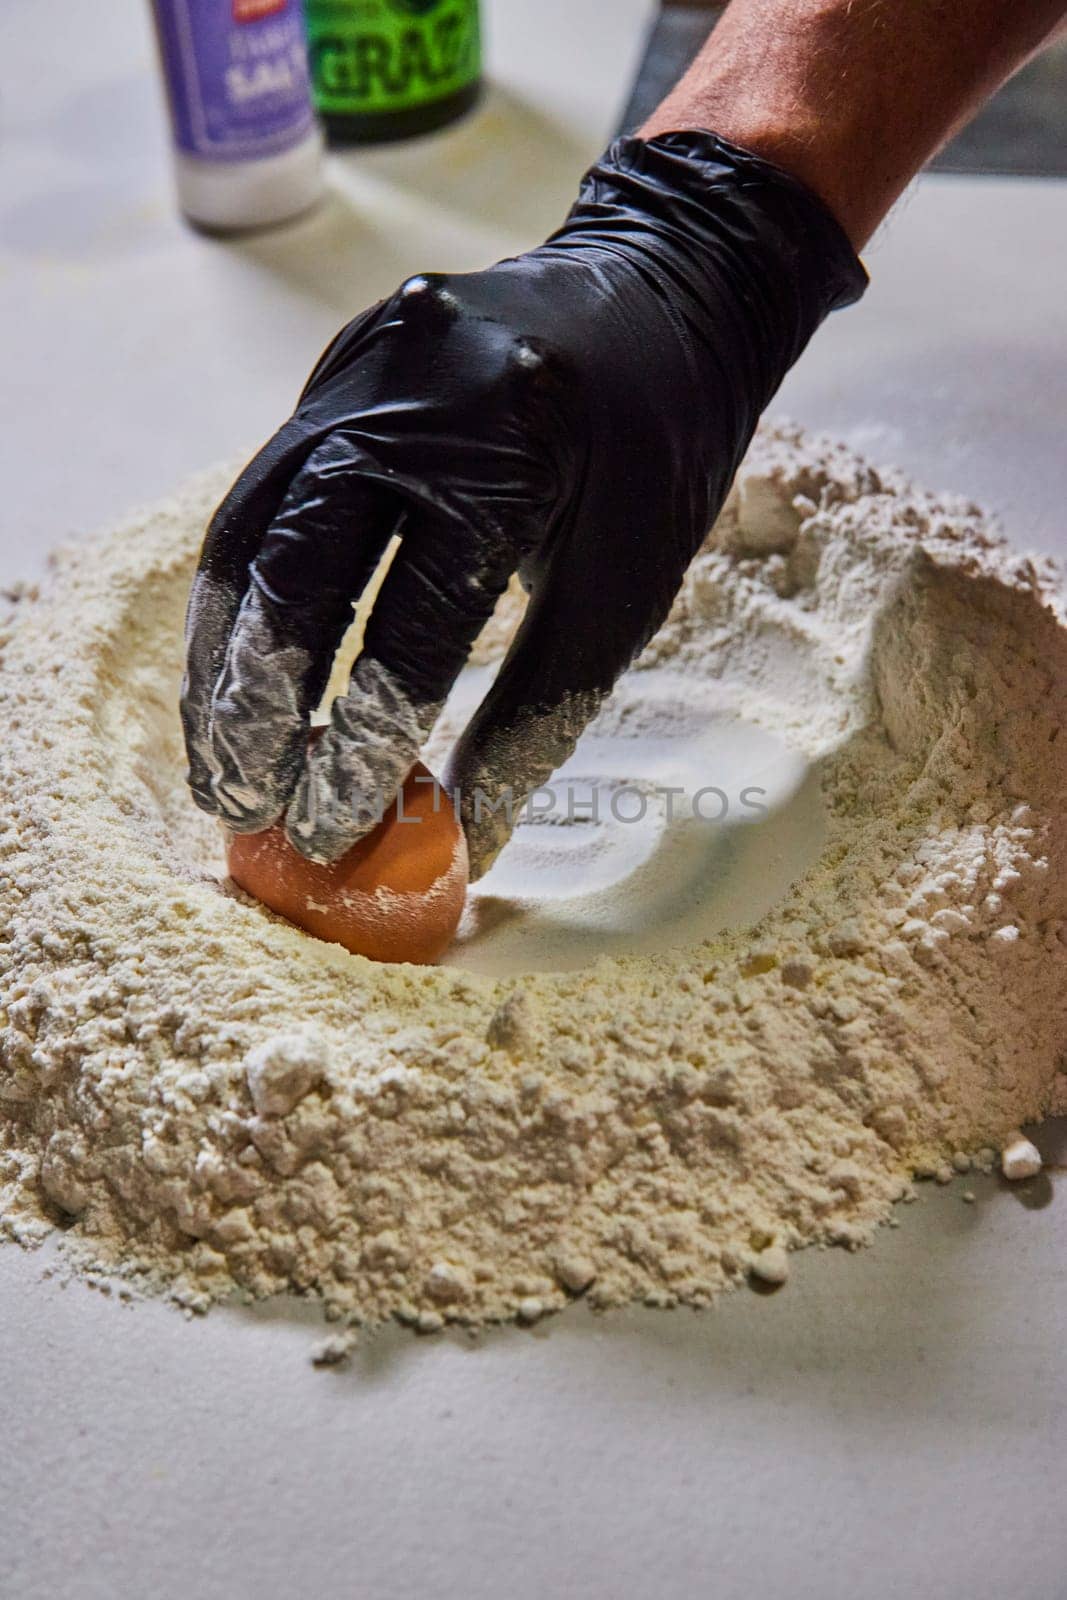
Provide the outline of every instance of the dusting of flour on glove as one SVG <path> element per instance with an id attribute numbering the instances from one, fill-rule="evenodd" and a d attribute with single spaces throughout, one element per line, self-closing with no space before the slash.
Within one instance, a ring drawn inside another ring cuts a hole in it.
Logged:
<path id="1" fill-rule="evenodd" d="M 668 622 L 625 681 L 631 707 L 646 672 L 666 668 L 806 754 L 821 786 L 826 838 L 816 861 L 755 927 L 676 949 L 503 978 L 465 971 L 378 966 L 302 935 L 226 885 L 217 827 L 189 802 L 176 705 L 185 601 L 204 524 L 230 474 L 216 473 L 110 535 L 63 549 L 41 596 L 18 599 L 2 629 L 0 821 L 0 1209 L 7 1234 L 29 1245 L 62 1226 L 64 1246 L 81 1270 L 121 1273 L 198 1310 L 236 1290 L 256 1297 L 291 1288 L 321 1296 L 328 1316 L 367 1324 L 394 1315 L 426 1329 L 517 1316 L 528 1322 L 583 1293 L 596 1305 L 704 1303 L 746 1275 L 781 1283 L 789 1250 L 813 1242 L 866 1243 L 916 1173 L 998 1141 L 1065 1101 L 1067 853 L 1067 642 L 1052 570 L 1014 555 L 974 506 L 919 491 L 834 445 L 781 426 L 760 434 L 726 509 L 690 569 Z M 503 650 L 507 629 L 499 625 L 482 656 Z"/>

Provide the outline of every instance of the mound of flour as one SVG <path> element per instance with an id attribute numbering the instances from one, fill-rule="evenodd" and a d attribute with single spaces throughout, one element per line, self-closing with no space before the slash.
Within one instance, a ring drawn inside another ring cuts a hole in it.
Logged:
<path id="1" fill-rule="evenodd" d="M 791 1249 L 813 1242 L 864 1243 L 920 1171 L 992 1144 L 1067 1100 L 1062 1053 L 1067 1031 L 1066 633 L 1055 601 L 1056 574 L 1012 553 L 973 506 L 921 492 L 832 445 L 781 426 L 762 433 L 664 628 L 601 717 L 602 729 L 631 712 L 645 673 L 669 668 L 805 753 L 821 784 L 826 839 L 816 862 L 754 927 L 658 954 L 605 959 L 581 970 L 494 978 L 464 971 L 377 966 L 301 935 L 226 885 L 216 829 L 187 802 L 176 708 L 184 602 L 204 521 L 227 479 L 218 473 L 108 536 L 62 550 L 43 594 L 15 599 L 1 630 L 0 701 L 5 732 L 0 779 L 0 1212 L 8 1235 L 30 1244 L 57 1228 L 81 1268 L 125 1274 L 198 1310 L 235 1290 L 256 1297 L 291 1288 L 320 1296 L 330 1317 L 368 1323 L 393 1315 L 432 1330 L 448 1319 L 535 1318 L 582 1292 L 598 1305 L 704 1303 L 748 1273 L 780 1282 Z M 504 648 L 506 616 L 482 653 Z"/>

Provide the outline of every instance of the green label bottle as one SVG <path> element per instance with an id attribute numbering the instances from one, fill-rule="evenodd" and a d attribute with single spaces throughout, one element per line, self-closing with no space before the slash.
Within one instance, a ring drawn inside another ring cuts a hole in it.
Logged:
<path id="1" fill-rule="evenodd" d="M 315 105 L 332 140 L 344 142 L 375 142 L 412 136 L 435 129 L 463 114 L 477 101 L 481 74 L 481 59 L 478 0 L 304 0 Z"/>

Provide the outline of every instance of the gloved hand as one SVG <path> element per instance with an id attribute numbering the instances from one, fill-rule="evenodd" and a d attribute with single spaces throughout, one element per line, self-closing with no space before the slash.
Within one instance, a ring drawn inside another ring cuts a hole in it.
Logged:
<path id="1" fill-rule="evenodd" d="M 605 695 L 664 620 L 687 566 L 719 509 L 763 408 L 827 311 L 859 297 L 867 279 L 841 228 L 811 191 L 766 162 L 708 133 L 620 139 L 587 175 L 567 223 L 542 247 L 473 275 L 416 277 L 343 329 L 314 370 L 293 415 L 242 474 L 211 522 L 190 601 L 182 708 L 194 798 L 236 832 L 260 831 L 284 813 L 291 843 L 312 860 L 334 860 L 373 825 L 377 796 L 388 802 L 412 765 L 473 642 L 515 569 L 532 594 L 511 652 L 455 749 L 444 781 L 459 792 L 474 876 L 486 868 L 508 835 L 511 808 L 561 764 Z M 333 704 L 329 731 L 309 749 L 307 717 L 320 698 L 353 606 L 394 531 L 402 542 L 374 605 L 347 693 Z"/>

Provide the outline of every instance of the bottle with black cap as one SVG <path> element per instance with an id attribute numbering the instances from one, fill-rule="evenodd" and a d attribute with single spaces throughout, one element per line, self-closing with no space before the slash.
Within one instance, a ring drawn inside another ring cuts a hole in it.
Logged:
<path id="1" fill-rule="evenodd" d="M 314 100 L 330 141 L 336 143 L 374 143 L 416 136 L 446 125 L 469 110 L 478 99 L 481 77 L 481 55 L 478 0 L 305 0 Z"/>

